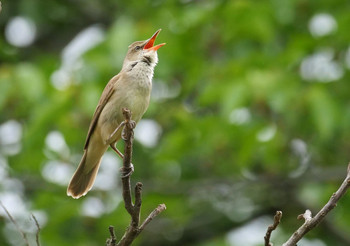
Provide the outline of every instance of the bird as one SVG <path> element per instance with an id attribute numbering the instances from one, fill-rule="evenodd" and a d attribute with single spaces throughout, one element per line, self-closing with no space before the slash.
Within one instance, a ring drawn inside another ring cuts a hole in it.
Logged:
<path id="1" fill-rule="evenodd" d="M 80 162 L 67 188 L 67 195 L 77 199 L 87 194 L 93 185 L 100 166 L 102 157 L 110 146 L 119 156 L 123 158 L 122 154 L 115 146 L 116 142 L 122 138 L 122 129 L 117 128 L 124 120 L 122 112 L 123 107 L 129 109 L 132 114 L 132 120 L 136 123 L 141 119 L 149 106 L 154 69 L 158 62 L 157 50 L 166 43 L 154 45 L 155 40 L 162 29 L 158 29 L 149 39 L 142 41 L 137 41 L 128 46 L 128 50 L 120 72 L 112 78 L 110 80 L 105 87 L 100 98 L 92 118 L 89 128 L 84 147 L 84 152 Z"/>

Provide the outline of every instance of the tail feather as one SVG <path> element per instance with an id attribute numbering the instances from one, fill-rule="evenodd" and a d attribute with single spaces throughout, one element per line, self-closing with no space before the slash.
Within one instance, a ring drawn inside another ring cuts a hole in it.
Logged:
<path id="1" fill-rule="evenodd" d="M 87 194 L 87 193 L 92 187 L 94 183 L 100 165 L 101 159 L 95 160 L 95 162 L 92 166 L 92 168 L 87 162 L 87 150 L 85 150 L 84 154 L 81 161 L 68 186 L 67 191 L 67 195 L 77 199 Z"/>
<path id="2" fill-rule="evenodd" d="M 76 171 L 73 176 L 67 189 L 67 195 L 77 199 L 78 198 L 85 195 L 92 187 L 94 183 L 97 173 L 99 169 L 102 157 L 108 147 L 102 140 L 101 136 L 98 134 L 92 134 L 88 146 L 87 145 L 84 151 L 84 154 Z"/>

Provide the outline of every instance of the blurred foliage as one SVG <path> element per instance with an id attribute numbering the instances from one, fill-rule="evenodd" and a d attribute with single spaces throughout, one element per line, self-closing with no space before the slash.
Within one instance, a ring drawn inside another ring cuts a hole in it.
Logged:
<path id="1" fill-rule="evenodd" d="M 167 204 L 167 210 L 154 220 L 140 236 L 134 245 L 196 245 L 200 246 L 223 245 L 263 245 L 263 236 L 277 209 L 283 211 L 282 222 L 278 231 L 273 234 L 273 241 L 277 244 L 284 242 L 301 223 L 295 218 L 309 207 L 315 214 L 345 178 L 346 165 L 350 159 L 350 95 L 349 2 L 344 0 L 327 1 L 285 0 L 256 1 L 242 0 L 155 1 L 77 0 L 73 1 L 3 0 L 0 18 L 0 199 L 8 208 L 25 232 L 34 240 L 36 227 L 30 217 L 31 211 L 36 215 L 42 228 L 40 235 L 43 245 L 103 245 L 108 235 L 108 225 L 114 225 L 120 238 L 130 220 L 121 202 L 120 185 L 117 174 L 108 178 L 114 180 L 114 185 L 104 188 L 95 187 L 86 197 L 76 200 L 67 197 L 65 192 L 68 181 L 81 156 L 90 120 L 101 92 L 110 78 L 119 72 L 128 45 L 133 41 L 147 39 L 159 28 L 163 29 L 156 41 L 168 43 L 158 51 L 159 63 L 155 70 L 153 101 L 144 118 L 154 120 L 160 126 L 161 130 L 156 146 L 149 146 L 136 139 L 134 151 L 135 172 L 131 180 L 144 182 L 143 205 L 142 209 L 144 217 L 160 203 Z M 341 246 L 350 244 L 350 213 L 346 210 L 350 205 L 350 197 L 345 196 L 323 224 L 311 232 L 300 245 L 324 245 Z M 10 25 L 17 16 L 34 25 L 35 39 L 28 44 L 17 46 L 9 39 Z M 0 245 L 21 245 L 23 241 L 6 217 L 0 218 Z M 110 153 L 111 167 L 107 162 L 102 164 L 107 170 L 120 162 Z M 80 36 L 84 42 L 79 46 L 72 43 Z"/>

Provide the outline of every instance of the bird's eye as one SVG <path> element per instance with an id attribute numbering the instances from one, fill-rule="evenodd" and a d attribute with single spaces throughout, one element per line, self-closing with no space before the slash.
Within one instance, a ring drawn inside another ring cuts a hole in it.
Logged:
<path id="1" fill-rule="evenodd" d="M 135 49 L 135 51 L 137 51 L 141 49 L 141 46 L 136 46 Z"/>

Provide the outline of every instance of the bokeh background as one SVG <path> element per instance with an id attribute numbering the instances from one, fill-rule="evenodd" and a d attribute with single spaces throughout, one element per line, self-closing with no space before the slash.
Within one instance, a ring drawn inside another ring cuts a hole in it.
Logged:
<path id="1" fill-rule="evenodd" d="M 110 78 L 119 72 L 128 46 L 132 41 L 148 39 L 159 27 L 163 29 L 156 41 L 168 43 L 158 51 L 160 63 L 156 66 L 151 106 L 136 129 L 133 161 L 136 170 L 132 178 L 133 184 L 140 180 L 144 185 L 142 214 L 143 218 L 160 203 L 165 203 L 168 209 L 153 221 L 136 241 L 134 245 L 263 246 L 263 236 L 277 209 L 283 211 L 282 223 L 273 235 L 274 245 L 280 245 L 303 223 L 295 218 L 309 208 L 315 213 L 323 206 L 345 177 L 347 164 L 350 160 L 350 11 L 350 2 L 345 0 L 285 0 L 237 1 L 183 0 L 179 1 L 57 0 L 2 0 L 0 22 L 0 200 L 7 208 L 34 246 L 36 229 L 31 213 L 35 215 L 41 226 L 40 235 L 42 246 L 104 245 L 110 225 L 114 225 L 119 239 L 130 221 L 122 203 L 119 170 L 121 162 L 112 152 L 106 153 L 93 190 L 85 198 L 74 200 L 66 196 L 66 186 L 83 153 L 83 146 L 90 121 L 102 90 Z M 350 246 L 350 198 L 347 194 L 322 224 L 307 235 L 299 246 Z M 0 245 L 23 245 L 23 239 L 0 207 Z"/>

